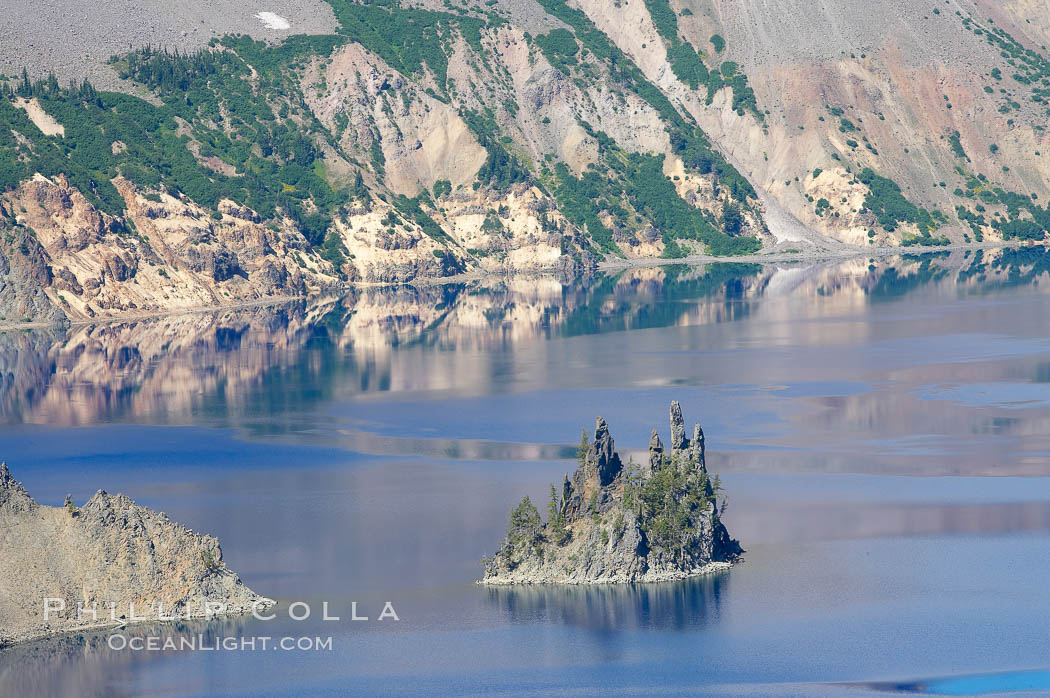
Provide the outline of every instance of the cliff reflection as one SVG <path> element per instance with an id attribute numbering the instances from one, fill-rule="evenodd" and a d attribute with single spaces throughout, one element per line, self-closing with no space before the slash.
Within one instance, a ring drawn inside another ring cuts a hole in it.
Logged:
<path id="1" fill-rule="evenodd" d="M 90 633 L 65 635 L 17 645 L 0 652 L 0 696 L 64 695 L 112 697 L 137 695 L 134 678 L 137 667 L 149 664 L 160 655 L 171 655 L 183 650 L 133 651 L 129 649 L 111 649 L 109 637 L 117 633 L 127 639 L 158 637 L 161 648 L 170 637 L 178 646 L 183 640 L 211 647 L 224 638 L 242 636 L 247 619 L 232 618 L 164 623 L 145 623 Z M 191 676 L 179 679 L 178 692 L 192 692 L 195 684 Z"/>
<path id="2" fill-rule="evenodd" d="M 693 630 L 718 622 L 720 608 L 729 592 L 730 576 L 727 572 L 669 583 L 627 585 L 614 584 L 588 586 L 543 585 L 487 587 L 488 600 L 512 623 L 566 624 L 601 633 L 616 633 L 641 629 L 668 630 Z"/>
<path id="3" fill-rule="evenodd" d="M 547 345 L 543 340 L 669 327 L 745 325 L 735 336 L 701 337 L 694 350 L 784 346 L 820 347 L 862 340 L 873 328 L 863 320 L 873 305 L 916 295 L 955 298 L 1026 286 L 1041 292 L 1050 273 L 1050 256 L 1042 247 L 799 265 L 716 264 L 698 267 L 646 267 L 571 281 L 549 277 L 515 277 L 448 285 L 358 289 L 344 298 L 284 306 L 168 316 L 145 321 L 78 326 L 66 331 L 0 332 L 0 422 L 68 426 L 119 421 L 167 424 L 216 423 L 276 434 L 295 427 L 294 416 L 318 405 L 364 393 L 437 391 L 471 395 L 491 394 L 512 389 L 544 389 L 565 384 L 570 360 Z M 656 384 L 672 375 L 657 363 L 621 366 L 616 374 L 630 373 L 641 384 Z M 856 316 L 859 324 L 821 324 L 798 328 L 803 320 Z"/>
<path id="4" fill-rule="evenodd" d="M 79 326 L 66 331 L 0 332 L 0 421 L 70 426 L 118 421 L 188 425 L 211 417 L 235 427 L 250 419 L 262 430 L 283 431 L 285 415 L 340 395 L 375 392 L 449 389 L 464 385 L 491 385 L 490 369 L 467 360 L 441 367 L 397 365 L 393 356 L 448 351 L 497 351 L 536 339 L 644 327 L 732 319 L 731 302 L 747 280 L 756 279 L 760 268 L 754 265 L 717 265 L 707 268 L 674 267 L 638 270 L 570 283 L 551 278 L 518 278 L 462 285 L 360 289 L 343 298 L 303 304 L 168 316 L 143 321 Z M 275 420 L 260 426 L 259 418 Z"/>

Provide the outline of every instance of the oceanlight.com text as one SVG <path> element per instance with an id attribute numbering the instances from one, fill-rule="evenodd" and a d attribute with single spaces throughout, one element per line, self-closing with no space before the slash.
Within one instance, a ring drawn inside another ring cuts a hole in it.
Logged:
<path id="1" fill-rule="evenodd" d="M 129 636 L 118 633 L 109 636 L 107 643 L 110 649 L 116 651 L 255 651 L 332 651 L 332 637 L 308 636 L 295 636 L 206 637 L 202 634 L 176 637 L 172 636 Z"/>

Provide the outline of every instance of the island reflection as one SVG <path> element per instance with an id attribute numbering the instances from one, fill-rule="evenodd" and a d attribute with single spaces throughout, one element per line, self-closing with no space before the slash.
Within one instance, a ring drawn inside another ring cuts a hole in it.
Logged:
<path id="1" fill-rule="evenodd" d="M 730 573 L 724 572 L 675 582 L 642 584 L 550 585 L 486 586 L 488 600 L 508 622 L 569 625 L 600 633 L 628 632 L 640 629 L 674 631 L 695 630 L 718 622 L 722 603 L 730 592 Z"/>

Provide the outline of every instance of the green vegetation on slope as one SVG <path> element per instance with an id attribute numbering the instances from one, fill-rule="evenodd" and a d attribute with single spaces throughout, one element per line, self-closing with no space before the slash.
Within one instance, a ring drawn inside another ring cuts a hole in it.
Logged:
<path id="1" fill-rule="evenodd" d="M 965 189 L 958 192 L 961 196 L 975 201 L 974 210 L 962 205 L 957 205 L 956 212 L 960 220 L 969 226 L 977 241 L 982 241 L 986 229 L 998 230 L 1005 240 L 1012 239 L 1042 241 L 1050 231 L 1050 204 L 1045 207 L 1038 205 L 1034 195 L 1028 195 L 1007 191 L 999 186 L 994 186 L 986 175 L 979 173 L 975 175 L 965 171 L 961 167 L 956 170 L 966 180 Z M 990 212 L 987 207 L 1002 207 L 1000 211 Z"/>
<path id="2" fill-rule="evenodd" d="M 279 47 L 268 47 L 243 37 L 229 37 L 209 49 L 186 55 L 143 48 L 113 61 L 120 74 L 148 86 L 164 103 L 159 107 L 129 95 L 96 92 L 87 84 L 63 89 L 52 79 L 19 86 L 0 103 L 0 186 L 11 188 L 38 171 L 46 176 L 63 174 L 100 208 L 115 215 L 122 212 L 125 204 L 110 181 L 120 174 L 143 188 L 167 187 L 213 209 L 223 197 L 251 207 L 267 218 L 274 215 L 278 207 L 299 223 L 312 244 L 322 245 L 328 225 L 327 211 L 341 200 L 314 167 L 320 156 L 313 137 L 324 137 L 323 128 L 298 104 L 297 91 L 285 67 L 292 59 L 315 52 L 331 52 L 334 37 L 295 37 Z M 67 129 L 63 139 L 43 135 L 12 102 L 17 97 L 36 97 L 43 109 Z"/>
<path id="3" fill-rule="evenodd" d="M 687 167 L 694 167 L 696 163 L 708 163 L 711 168 L 707 172 L 715 172 L 743 202 L 756 196 L 753 188 L 747 180 L 714 149 L 705 134 L 690 121 L 685 119 L 660 90 L 646 79 L 639 68 L 602 33 L 582 11 L 568 6 L 564 0 L 537 0 L 547 11 L 573 28 L 578 40 L 595 56 L 607 62 L 612 78 L 619 81 L 654 108 L 665 122 L 675 153 L 684 159 Z"/>
<path id="4" fill-rule="evenodd" d="M 923 208 L 917 206 L 904 197 L 899 186 L 892 180 L 878 175 L 870 168 L 865 168 L 856 178 L 869 187 L 869 191 L 865 199 L 865 208 L 875 214 L 880 226 L 892 233 L 900 223 L 910 223 L 917 226 L 921 234 L 928 238 L 929 232 L 936 229 L 942 221 L 940 212 L 932 213 Z"/>
<path id="5" fill-rule="evenodd" d="M 979 36 L 983 36 L 990 45 L 999 50 L 1001 55 L 1014 71 L 1011 76 L 1016 83 L 1030 91 L 1029 97 L 1032 102 L 1044 106 L 1050 105 L 1050 61 L 1039 52 L 1025 47 L 1007 32 L 994 24 L 993 20 L 988 20 L 987 26 L 978 26 L 971 18 L 967 17 L 962 20 L 964 26 Z M 1007 96 L 999 111 L 1004 113 L 1020 110 L 1021 105 Z M 1001 81 L 1003 76 L 1000 68 L 993 68 L 991 75 L 997 81 Z M 1043 112 L 1050 116 L 1050 107 Z"/>
<path id="6" fill-rule="evenodd" d="M 341 26 L 342 33 L 379 56 L 397 70 L 407 75 L 419 74 L 425 65 L 431 71 L 440 90 L 444 92 L 447 85 L 448 55 L 451 41 L 457 33 L 477 50 L 481 52 L 481 31 L 487 21 L 475 17 L 411 8 L 403 8 L 393 0 L 376 0 L 363 4 L 342 0 L 328 0 Z"/>
<path id="7" fill-rule="evenodd" d="M 969 159 L 961 143 L 960 133 L 958 131 L 954 131 L 949 137 L 949 142 L 953 153 L 957 158 L 969 161 Z"/>
<path id="8" fill-rule="evenodd" d="M 695 90 L 704 85 L 707 89 L 706 103 L 711 104 L 718 91 L 725 87 L 732 89 L 732 107 L 740 116 L 749 111 L 760 122 L 764 121 L 764 114 L 758 109 L 755 94 L 749 84 L 746 76 L 734 63 L 726 62 L 721 65 L 719 70 L 710 71 L 693 46 L 679 37 L 677 16 L 670 5 L 669 0 L 645 0 L 646 6 L 659 34 L 664 39 L 672 69 L 676 76 Z M 716 35 L 711 38 L 718 54 L 725 49 L 724 39 Z"/>
<path id="9" fill-rule="evenodd" d="M 519 160 L 509 152 L 499 138 L 499 127 L 489 109 L 485 114 L 464 110 L 462 117 L 467 125 L 475 135 L 479 143 L 487 152 L 488 156 L 476 176 L 476 186 L 486 185 L 501 192 L 516 183 L 529 181 L 532 175 Z"/>
<path id="10" fill-rule="evenodd" d="M 678 194 L 672 182 L 663 173 L 663 156 L 625 152 L 616 147 L 606 135 L 599 132 L 594 134 L 604 146 L 607 166 L 591 166 L 580 178 L 574 177 L 563 162 L 555 166 L 556 185 L 554 192 L 563 213 L 576 225 L 585 229 L 603 252 L 618 253 L 612 231 L 601 221 L 600 214 L 606 213 L 620 226 L 627 229 L 636 228 L 648 221 L 659 231 L 666 257 L 681 257 L 689 254 L 677 241 L 688 240 L 704 244 L 710 253 L 718 256 L 751 253 L 759 248 L 760 242 L 753 237 L 737 235 L 740 231 L 739 211 L 727 202 L 723 221 L 729 223 L 720 230 L 711 215 L 686 203 Z"/>
<path id="11" fill-rule="evenodd" d="M 459 98 L 446 73 L 454 42 L 462 40 L 485 62 L 485 33 L 503 21 L 488 12 L 481 16 L 400 7 L 395 0 L 375 0 L 367 4 L 329 0 L 342 26 L 338 36 L 293 36 L 276 46 L 238 36 L 227 37 L 203 50 L 187 54 L 144 47 L 113 59 L 112 66 L 120 75 L 149 89 L 160 105 L 129 95 L 97 92 L 88 83 L 62 88 L 53 77 L 37 82 L 0 80 L 0 188 L 13 188 L 36 172 L 49 176 L 63 174 L 101 209 L 119 215 L 125 204 L 111 181 L 122 175 L 140 187 L 180 193 L 213 210 L 226 197 L 269 218 L 284 214 L 296 222 L 323 256 L 338 265 L 346 260 L 346 251 L 329 232 L 334 209 L 349 200 L 368 197 L 359 174 L 352 190 L 332 188 L 322 154 L 350 124 L 336 118 L 336 134 L 329 133 L 307 107 L 300 86 L 302 68 L 314 57 L 327 57 L 344 41 L 355 40 L 405 74 L 435 87 L 435 95 L 451 103 Z M 600 251 L 618 253 L 611 230 L 601 223 L 599 212 L 637 230 L 654 225 L 672 256 L 685 254 L 677 240 L 696 240 L 717 255 L 757 250 L 758 240 L 740 235 L 741 207 L 752 209 L 755 192 L 748 181 L 724 159 L 688 115 L 683 115 L 583 13 L 558 0 L 540 0 L 544 7 L 570 25 L 534 38 L 536 44 L 555 66 L 568 73 L 585 58 L 602 60 L 614 80 L 652 106 L 664 121 L 674 151 L 690 170 L 713 176 L 716 194 L 726 199 L 721 217 L 694 208 L 679 197 L 672 182 L 662 174 L 662 157 L 622 153 L 606 135 L 605 163 L 577 179 L 562 165 L 550 181 L 570 220 L 586 228 Z M 488 155 L 474 185 L 498 190 L 533 181 L 532 163 L 502 131 L 493 107 L 483 104 L 456 108 Z M 67 130 L 64 138 L 44 135 L 15 101 L 32 97 Z M 416 199 L 397 199 L 395 206 L 431 237 L 449 242 Z M 725 62 L 713 79 L 694 50 L 696 72 L 706 83 L 741 78 L 734 65 Z M 383 151 L 373 142 L 373 168 L 382 175 Z M 434 186 L 434 195 L 448 194 L 448 182 Z"/>
<path id="12" fill-rule="evenodd" d="M 545 35 L 535 37 L 536 43 L 548 61 L 566 75 L 570 74 L 570 67 L 578 64 L 576 57 L 580 49 L 572 32 L 562 28 L 558 28 Z"/>
<path id="13" fill-rule="evenodd" d="M 639 524 L 651 545 L 682 555 L 694 542 L 704 535 L 709 513 L 713 513 L 717 523 L 717 510 L 712 512 L 712 508 L 722 490 L 719 478 L 709 479 L 707 472 L 697 467 L 697 463 L 688 458 L 676 456 L 664 456 L 662 464 L 654 470 L 650 478 L 641 478 L 635 470 L 629 471 L 624 489 L 624 503 L 631 508 L 636 508 L 639 513 Z"/>

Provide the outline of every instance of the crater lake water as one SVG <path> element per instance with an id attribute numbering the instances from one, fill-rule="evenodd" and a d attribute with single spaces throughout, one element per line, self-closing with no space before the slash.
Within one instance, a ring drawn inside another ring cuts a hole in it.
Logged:
<path id="1" fill-rule="evenodd" d="M 0 651 L 0 695 L 578 694 L 827 694 L 1034 692 L 1050 689 L 1050 258 L 1042 247 L 801 264 L 640 267 L 586 278 L 511 277 L 440 286 L 359 289 L 347 298 L 0 335 L 0 455 L 39 502 L 59 506 L 68 492 L 80 503 L 98 489 L 123 493 L 193 529 L 220 537 L 226 563 L 255 591 L 283 602 L 302 601 L 312 608 L 307 621 L 237 619 L 127 627 L 123 634 L 179 637 L 332 636 L 330 651 L 116 651 L 107 631 L 55 638 Z M 654 426 L 668 440 L 668 403 L 675 398 L 707 434 L 708 467 L 721 475 L 730 503 L 722 519 L 748 552 L 730 572 L 677 584 L 487 589 L 474 583 L 504 533 L 509 510 L 524 494 L 545 503 L 549 485 L 573 470 L 580 431 L 605 416 L 618 448 L 640 460 Z M 388 600 L 400 619 L 376 619 Z M 321 620 L 323 602 L 340 621 Z M 353 603 L 368 622 L 349 620 Z"/>

